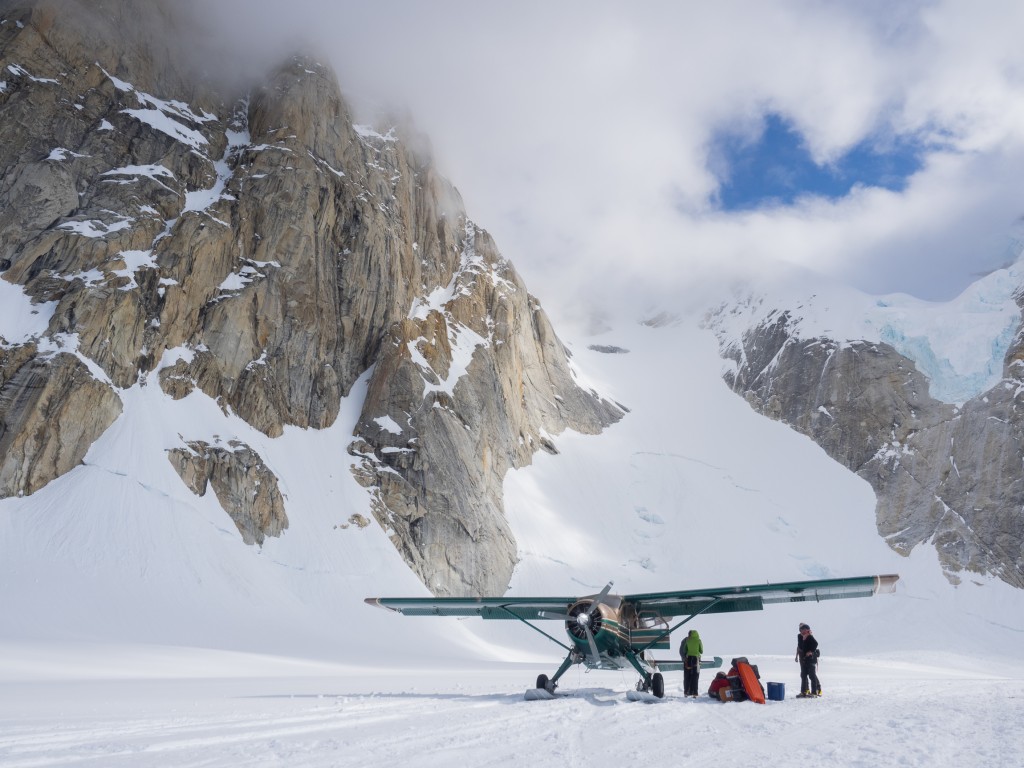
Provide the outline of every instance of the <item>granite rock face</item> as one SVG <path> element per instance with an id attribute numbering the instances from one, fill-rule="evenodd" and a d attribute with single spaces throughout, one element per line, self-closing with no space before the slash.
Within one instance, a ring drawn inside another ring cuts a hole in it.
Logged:
<path id="1" fill-rule="evenodd" d="M 621 416 L 622 410 L 575 386 L 564 349 L 512 266 L 500 258 L 491 237 L 468 223 L 462 238 L 459 264 L 447 286 L 427 301 L 417 301 L 409 318 L 396 325 L 381 349 L 358 427 L 360 437 L 349 450 L 360 459 L 359 481 L 374 489 L 374 512 L 381 524 L 393 531 L 392 538 L 434 592 L 456 594 L 444 585 L 466 583 L 468 568 L 488 575 L 497 590 L 515 563 L 515 544 L 501 514 L 501 484 L 507 469 L 528 464 L 537 449 L 557 452 L 550 436 L 568 427 L 591 435 Z"/>
<path id="2" fill-rule="evenodd" d="M 725 381 L 759 413 L 777 420 L 814 439 L 830 456 L 873 485 L 877 498 L 876 517 L 878 530 L 894 550 L 907 555 L 916 545 L 928 541 L 935 546 L 947 577 L 958 584 L 964 572 L 990 573 L 1017 587 L 1024 588 L 1024 368 L 1024 327 L 1020 328 L 1005 357 L 1003 379 L 998 385 L 958 406 L 931 398 L 928 381 L 911 361 L 888 344 L 800 337 L 792 312 L 781 308 L 747 329 L 740 340 L 722 332 L 725 309 L 708 318 L 708 326 L 719 333 L 722 356 L 736 364 L 725 373 Z"/>
<path id="3" fill-rule="evenodd" d="M 80 462 L 91 443 L 119 414 L 119 395 L 155 372 L 166 396 L 179 399 L 198 391 L 273 439 L 288 426 L 321 430 L 333 424 L 358 378 L 368 374 L 367 394 L 348 457 L 372 498 L 372 512 L 414 569 L 437 594 L 503 593 L 517 555 L 502 509 L 501 478 L 567 428 L 594 433 L 621 417 L 622 410 L 574 384 L 567 355 L 544 314 L 486 232 L 468 220 L 458 191 L 436 171 L 423 141 L 401 125 L 357 126 L 329 68 L 307 57 L 294 57 L 246 87 L 220 82 L 196 70 L 182 41 L 196 25 L 173 3 L 114 0 L 47 2 L 9 3 L 0 25 L 0 278 L 17 286 L 51 317 L 44 335 L 2 341 L 0 383 L 0 494 L 32 493 Z M 288 525 L 284 498 L 262 499 L 246 486 L 274 471 L 255 452 L 199 447 L 202 436 L 185 435 L 169 456 L 183 478 L 206 477 L 248 543 L 279 534 Z M 53 368 L 77 383 L 40 385 L 38 371 Z M 46 439 L 29 439 L 46 422 Z"/>

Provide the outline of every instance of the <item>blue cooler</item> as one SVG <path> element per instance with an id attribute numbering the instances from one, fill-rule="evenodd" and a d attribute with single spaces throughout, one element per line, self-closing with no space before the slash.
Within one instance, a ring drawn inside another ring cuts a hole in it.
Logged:
<path id="1" fill-rule="evenodd" d="M 767 682 L 767 699 L 775 701 L 780 701 L 784 700 L 785 694 L 785 687 L 784 683 L 776 682 Z"/>

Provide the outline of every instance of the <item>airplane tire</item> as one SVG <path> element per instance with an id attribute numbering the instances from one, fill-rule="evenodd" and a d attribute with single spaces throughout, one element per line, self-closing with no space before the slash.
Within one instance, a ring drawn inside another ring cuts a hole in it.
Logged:
<path id="1" fill-rule="evenodd" d="M 652 676 L 652 692 L 655 697 L 659 698 L 663 698 L 665 693 L 663 677 L 661 673 L 654 673 Z"/>
<path id="2" fill-rule="evenodd" d="M 549 681 L 548 676 L 544 674 L 541 674 L 537 677 L 536 686 L 537 689 L 542 689 L 549 690 Z"/>

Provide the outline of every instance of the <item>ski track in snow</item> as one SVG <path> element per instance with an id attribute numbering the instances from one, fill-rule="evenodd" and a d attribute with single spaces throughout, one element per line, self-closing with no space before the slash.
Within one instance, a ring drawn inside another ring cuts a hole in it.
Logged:
<path id="1" fill-rule="evenodd" d="M 181 766 L 513 766 L 535 763 L 613 765 L 637 761 L 713 765 L 727 754 L 733 763 L 832 766 L 1019 766 L 1024 758 L 1024 677 L 999 677 L 974 671 L 860 659 L 832 659 L 821 668 L 825 695 L 819 700 L 794 700 L 796 670 L 790 658 L 759 658 L 763 681 L 780 677 L 787 682 L 787 700 L 763 705 L 682 699 L 679 675 L 669 675 L 666 698 L 651 705 L 627 700 L 628 685 L 614 673 L 568 674 L 555 701 L 526 702 L 523 687 L 538 670 L 522 665 L 495 665 L 492 669 L 360 670 L 355 676 L 202 678 L 175 680 L 90 680 L 5 683 L 0 698 L 0 763 L 7 768 L 85 765 L 118 767 Z M 703 689 L 714 674 L 706 670 L 700 678 Z"/>

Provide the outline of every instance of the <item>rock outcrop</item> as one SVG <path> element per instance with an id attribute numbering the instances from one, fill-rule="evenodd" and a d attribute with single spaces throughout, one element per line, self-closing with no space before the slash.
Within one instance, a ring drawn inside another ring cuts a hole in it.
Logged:
<path id="1" fill-rule="evenodd" d="M 40 489 L 50 481 L 79 465 L 91 445 L 121 414 L 122 403 L 110 386 L 96 379 L 84 363 L 73 354 L 40 352 L 35 343 L 11 347 L 0 346 L 0 497 L 28 495 Z"/>
<path id="2" fill-rule="evenodd" d="M 501 483 L 507 469 L 528 463 L 537 449 L 554 450 L 553 437 L 567 428 L 594 433 L 621 416 L 621 410 L 574 384 L 567 356 L 543 312 L 487 234 L 468 220 L 458 191 L 436 171 L 423 143 L 402 126 L 356 126 L 329 67 L 305 57 L 290 58 L 256 85 L 240 88 L 197 73 L 174 31 L 189 27 L 174 4 L 124 0 L 38 1 L 5 12 L 0 24 L 0 276 L 53 314 L 43 337 L 4 341 L 0 385 L 0 447 L 0 494 L 31 493 L 74 466 L 118 413 L 119 395 L 156 370 L 165 395 L 178 400 L 198 390 L 273 439 L 288 425 L 318 430 L 332 425 L 358 377 L 371 370 L 367 396 L 351 448 L 359 480 L 371 491 L 374 515 L 418 574 L 438 594 L 501 593 L 507 586 L 517 552 L 502 511 Z M 207 477 L 247 542 L 259 543 L 286 528 L 285 499 L 262 499 L 250 484 L 266 480 L 259 455 L 199 447 L 198 436 L 185 435 L 169 456 L 183 478 Z M 41 389 L 31 373 L 57 364 L 46 352 L 63 339 L 77 356 L 63 363 L 75 384 Z M 65 418 L 47 423 L 45 439 L 29 439 L 57 411 Z"/>
<path id="3" fill-rule="evenodd" d="M 232 518 L 246 544 L 262 544 L 266 536 L 278 536 L 288 526 L 283 497 L 279 490 L 276 477 L 250 447 L 232 439 L 227 448 L 202 441 L 190 442 L 186 448 L 178 448 L 168 451 L 168 458 L 187 486 L 198 496 L 203 496 L 211 484 L 219 502 Z"/>
<path id="4" fill-rule="evenodd" d="M 502 516 L 501 487 L 506 470 L 529 463 L 536 449 L 557 452 L 551 438 L 566 427 L 593 434 L 622 415 L 619 409 L 578 388 L 573 382 L 563 347 L 511 265 L 501 259 L 490 236 L 468 224 L 461 241 L 460 263 L 448 285 L 428 301 L 416 302 L 410 317 L 393 327 L 381 350 L 358 427 L 361 438 L 349 450 L 361 459 L 359 480 L 374 490 L 374 513 L 381 524 L 392 531 L 392 539 L 432 590 L 449 594 L 448 584 L 466 583 L 471 572 L 486 574 L 499 592 L 515 561 L 515 544 Z"/>
<path id="5" fill-rule="evenodd" d="M 801 337 L 790 311 L 779 309 L 743 333 L 740 341 L 722 333 L 721 315 L 708 318 L 708 326 L 718 330 L 724 356 L 736 365 L 725 373 L 725 381 L 757 411 L 788 425 L 816 441 L 830 456 L 872 484 L 877 497 L 876 517 L 879 532 L 897 552 L 905 554 L 922 542 L 934 543 L 948 579 L 957 583 L 964 571 L 992 574 L 1017 587 L 1024 587 L 1024 336 L 1023 325 L 1005 357 L 1003 381 L 958 407 L 931 398 L 928 381 L 911 361 L 888 344 Z"/>

